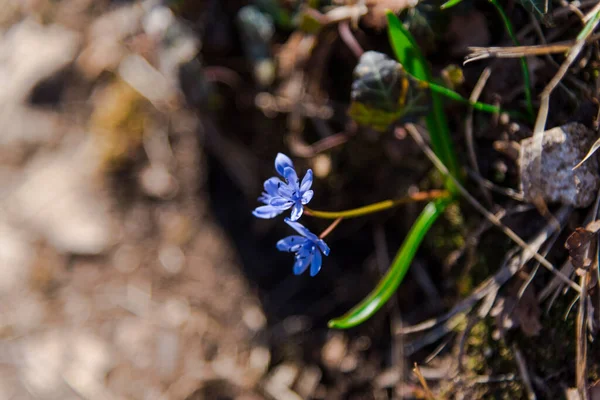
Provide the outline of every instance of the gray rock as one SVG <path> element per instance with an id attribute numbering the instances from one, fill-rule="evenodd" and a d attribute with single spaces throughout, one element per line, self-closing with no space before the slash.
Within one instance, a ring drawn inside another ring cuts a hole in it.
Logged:
<path id="1" fill-rule="evenodd" d="M 587 207 L 594 201 L 600 182 L 597 157 L 593 156 L 577 169 L 573 169 L 585 156 L 596 139 L 595 133 L 580 123 L 573 122 L 544 132 L 541 171 L 540 177 L 535 176 L 535 162 L 536 158 L 533 151 L 533 138 L 524 139 L 521 143 L 519 158 L 521 184 L 521 188 L 527 200 L 533 201 L 538 193 L 549 203 L 558 203 L 580 207 Z"/>

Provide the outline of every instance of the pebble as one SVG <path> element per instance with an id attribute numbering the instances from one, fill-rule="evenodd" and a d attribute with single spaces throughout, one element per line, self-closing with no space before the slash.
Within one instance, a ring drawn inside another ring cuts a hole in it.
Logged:
<path id="1" fill-rule="evenodd" d="M 545 201 L 583 208 L 589 206 L 595 199 L 600 183 L 600 176 L 597 157 L 593 156 L 577 169 L 573 169 L 585 156 L 596 139 L 596 134 L 582 124 L 574 122 L 544 132 L 541 168 L 540 177 L 535 176 L 535 156 L 533 150 L 533 137 L 521 141 L 519 161 L 520 169 L 521 187 L 526 200 L 533 201 L 539 193 Z"/>

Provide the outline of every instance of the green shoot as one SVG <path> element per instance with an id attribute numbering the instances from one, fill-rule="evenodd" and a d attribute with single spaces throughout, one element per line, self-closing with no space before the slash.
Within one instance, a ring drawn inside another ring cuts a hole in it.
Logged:
<path id="1" fill-rule="evenodd" d="M 453 197 L 437 200 L 427 204 L 413 225 L 395 257 L 389 270 L 376 287 L 367 297 L 343 316 L 330 320 L 328 326 L 332 328 L 346 329 L 359 325 L 375 314 L 391 297 L 395 292 L 404 278 L 423 239 L 433 224 L 449 204 L 453 201 Z M 398 18 L 393 13 L 387 12 L 388 32 L 392 46 L 398 60 L 410 74 L 423 81 L 430 82 L 431 76 L 427 64 L 411 34 L 404 27 Z M 432 110 L 427 117 L 427 123 L 433 148 L 435 152 L 447 167 L 452 175 L 456 177 L 460 177 L 457 159 L 452 144 L 441 97 L 437 92 L 432 91 Z M 446 182 L 447 188 L 452 194 L 456 194 L 456 187 L 449 178 Z"/>

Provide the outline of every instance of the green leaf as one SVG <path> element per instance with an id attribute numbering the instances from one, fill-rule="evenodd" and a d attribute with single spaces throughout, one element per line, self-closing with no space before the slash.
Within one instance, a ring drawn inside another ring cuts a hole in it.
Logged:
<path id="1" fill-rule="evenodd" d="M 388 28 L 388 34 L 394 52 L 398 60 L 404 67 L 408 73 L 420 80 L 427 82 L 432 81 L 428 65 L 414 39 L 410 33 L 403 25 L 396 15 L 389 11 L 387 12 Z M 460 177 L 457 159 L 452 143 L 445 113 L 443 107 L 443 100 L 437 92 L 431 92 L 432 107 L 432 111 L 427 118 L 427 124 L 431 140 L 433 150 L 447 167 L 452 175 L 458 178 Z M 448 181 L 448 190 L 454 192 L 453 185 Z"/>
<path id="2" fill-rule="evenodd" d="M 408 75 L 401 65 L 396 61 L 390 58 L 385 54 L 374 51 L 367 51 L 360 57 L 359 62 L 355 68 L 353 74 L 354 80 L 352 84 L 351 103 L 348 113 L 352 118 L 360 124 L 370 126 L 376 130 L 381 131 L 387 130 L 390 125 L 405 115 L 426 115 L 430 109 L 429 91 L 425 85 Z"/>
<path id="3" fill-rule="evenodd" d="M 440 9 L 444 10 L 455 6 L 461 3 L 463 1 L 461 0 L 450 0 L 445 3 L 441 5 Z"/>
<path id="4" fill-rule="evenodd" d="M 386 13 L 388 25 L 388 35 L 395 55 L 398 60 L 409 73 L 418 79 L 426 81 L 431 81 L 431 76 L 425 60 L 416 42 L 410 33 L 403 25 L 401 21 L 390 11 Z"/>
<path id="5" fill-rule="evenodd" d="M 341 317 L 330 320 L 328 324 L 329 328 L 346 329 L 359 325 L 364 322 L 377 312 L 390 298 L 394 294 L 407 272 L 418 249 L 421 242 L 432 225 L 445 209 L 453 200 L 444 199 L 429 203 L 425 207 L 411 228 L 405 240 L 396 255 L 389 270 L 376 287 L 366 298 L 348 312 Z"/>

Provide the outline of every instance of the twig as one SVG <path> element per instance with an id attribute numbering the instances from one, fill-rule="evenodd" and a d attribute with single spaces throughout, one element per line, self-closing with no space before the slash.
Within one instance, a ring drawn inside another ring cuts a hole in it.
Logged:
<path id="1" fill-rule="evenodd" d="M 579 302 L 578 313 L 576 321 L 576 383 L 580 398 L 583 400 L 589 400 L 589 397 L 587 387 L 587 335 L 586 327 L 587 311 L 587 294 L 589 279 L 589 272 L 587 272 L 580 277 L 580 285 L 582 289 Z"/>
<path id="2" fill-rule="evenodd" d="M 338 30 L 341 38 L 344 42 L 357 58 L 360 58 L 364 52 L 364 51 L 351 31 L 350 26 L 348 21 L 343 21 L 338 24 Z"/>
<path id="3" fill-rule="evenodd" d="M 435 400 L 435 398 L 429 387 L 418 366 L 415 362 L 413 371 L 417 377 L 419 381 L 425 392 L 425 398 L 428 400 Z"/>
<path id="4" fill-rule="evenodd" d="M 453 307 L 450 311 L 443 315 L 403 329 L 401 332 L 406 334 L 420 332 L 432 328 L 441 323 L 455 316 L 460 313 L 465 313 L 475 305 L 479 301 L 500 288 L 507 281 L 526 263 L 532 258 L 532 253 L 528 251 L 523 251 L 518 255 L 509 254 L 506 259 L 502 267 L 491 277 L 487 279 L 478 286 L 469 297 L 461 301 Z M 530 245 L 533 249 L 539 249 L 554 232 L 554 225 L 548 224 L 531 240 Z M 569 207 L 563 207 L 557 213 L 557 217 L 561 222 L 565 222 L 570 213 Z"/>
<path id="5" fill-rule="evenodd" d="M 519 290 L 517 294 L 517 301 L 514 307 L 516 307 L 518 303 L 522 298 L 529 285 L 530 285 L 536 275 L 539 268 L 539 263 L 536 264 L 530 273 L 528 278 L 522 285 Z M 561 226 L 561 230 L 556 232 L 551 238 L 543 254 L 545 257 L 551 249 L 558 238 L 562 230 Z"/>
<path id="6" fill-rule="evenodd" d="M 465 133 L 467 146 L 468 150 L 469 160 L 474 171 L 479 175 L 481 175 L 477 160 L 473 137 L 473 120 L 474 110 L 472 106 L 468 106 L 467 116 L 465 120 Z M 478 80 L 469 98 L 469 102 L 473 103 L 477 102 L 486 83 L 491 74 L 491 68 L 487 67 L 484 70 Z M 489 206 L 493 205 L 492 197 L 486 187 L 479 181 L 478 181 L 481 191 Z"/>
<path id="7" fill-rule="evenodd" d="M 289 142 L 289 146 L 290 150 L 294 156 L 305 158 L 311 158 L 318 154 L 332 149 L 345 143 L 349 140 L 349 135 L 343 132 L 337 133 L 320 140 L 310 145 L 303 141 L 299 135 L 290 135 Z"/>
<path id="8" fill-rule="evenodd" d="M 485 179 L 473 171 L 471 170 L 467 170 L 468 175 L 472 178 L 477 181 L 477 183 L 489 189 L 494 192 L 498 193 L 511 198 L 515 200 L 520 202 L 524 202 L 525 200 L 523 193 L 510 188 L 500 187 L 502 186 L 497 185 L 490 181 Z"/>
<path id="9" fill-rule="evenodd" d="M 575 283 L 558 271 L 547 259 L 540 255 L 537 251 L 533 249 L 513 231 L 502 223 L 496 216 L 487 210 L 449 173 L 447 168 L 423 140 L 415 125 L 411 124 L 406 124 L 407 130 L 411 135 L 437 169 L 448 179 L 452 180 L 454 184 L 460 193 L 472 206 L 486 217 L 490 222 L 496 226 L 512 240 L 525 250 L 532 253 L 533 258 L 540 262 L 544 267 L 558 276 L 567 284 L 578 292 L 580 292 L 580 287 Z"/>
<path id="10" fill-rule="evenodd" d="M 490 58 L 518 58 L 526 56 L 535 56 L 564 53 L 570 50 L 576 43 L 576 41 L 567 41 L 549 44 L 522 46 L 498 47 L 467 47 L 470 52 L 465 58 L 464 64 L 474 61 Z M 599 39 L 600 39 L 600 34 L 595 34 L 586 39 L 586 43 L 591 43 Z"/>
<path id="11" fill-rule="evenodd" d="M 517 345 L 513 345 L 512 347 L 521 379 L 524 384 L 525 388 L 527 392 L 527 398 L 530 400 L 536 400 L 536 396 L 532 386 L 528 371 L 527 365 L 526 365 L 524 357 L 521 352 Z"/>

